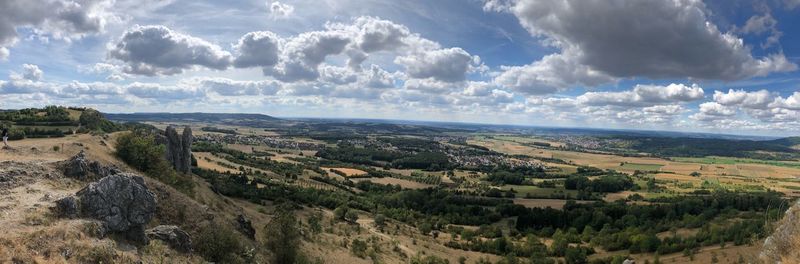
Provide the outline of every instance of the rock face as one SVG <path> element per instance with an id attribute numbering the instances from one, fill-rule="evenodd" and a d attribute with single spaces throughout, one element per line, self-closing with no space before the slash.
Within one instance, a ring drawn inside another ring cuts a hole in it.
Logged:
<path id="1" fill-rule="evenodd" d="M 161 225 L 147 231 L 146 234 L 150 239 L 156 239 L 164 241 L 171 247 L 176 250 L 184 253 L 188 253 L 192 251 L 192 241 L 190 237 L 187 233 L 176 226 L 172 225 Z"/>
<path id="2" fill-rule="evenodd" d="M 192 131 L 187 125 L 184 129 L 182 135 L 179 135 L 173 125 L 166 128 L 164 137 L 164 142 L 166 146 L 166 150 L 165 155 L 167 159 L 176 171 L 183 173 L 188 173 L 191 169 L 191 147 L 193 140 Z"/>
<path id="3" fill-rule="evenodd" d="M 104 177 L 109 175 L 118 173 L 120 171 L 113 167 L 102 166 L 98 161 L 91 161 L 87 159 L 85 152 L 82 149 L 77 155 L 69 159 L 64 165 L 64 175 L 68 177 L 80 180 L 84 180 Z"/>
<path id="4" fill-rule="evenodd" d="M 237 228 L 238 230 L 252 239 L 255 239 L 255 232 L 256 232 L 252 225 L 252 222 L 243 215 L 239 214 L 236 219 L 237 223 Z"/>
<path id="5" fill-rule="evenodd" d="M 73 196 L 69 196 L 55 201 L 56 205 L 56 212 L 58 216 L 63 217 L 72 218 L 76 218 L 79 213 L 78 200 Z"/>
<path id="6" fill-rule="evenodd" d="M 783 219 L 778 222 L 779 226 L 775 230 L 771 236 L 766 239 L 759 257 L 765 263 L 800 263 L 800 232 L 800 200 L 786 211 Z"/>
<path id="7" fill-rule="evenodd" d="M 105 224 L 109 231 L 123 233 L 133 242 L 141 244 L 147 244 L 148 240 L 144 233 L 144 227 L 151 219 L 156 211 L 156 200 L 154 194 L 148 190 L 142 177 L 127 173 L 122 173 L 105 177 L 98 181 L 91 183 L 77 193 L 81 215 L 101 220 Z"/>

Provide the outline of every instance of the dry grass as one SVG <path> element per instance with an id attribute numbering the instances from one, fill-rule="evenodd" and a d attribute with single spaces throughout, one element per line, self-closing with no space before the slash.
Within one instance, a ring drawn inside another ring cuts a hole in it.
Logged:
<path id="1" fill-rule="evenodd" d="M 322 167 L 322 169 L 326 170 L 334 174 L 334 170 L 340 171 L 340 172 L 344 173 L 347 177 L 367 175 L 368 173 L 364 171 L 358 169 L 341 167 L 331 168 Z"/>

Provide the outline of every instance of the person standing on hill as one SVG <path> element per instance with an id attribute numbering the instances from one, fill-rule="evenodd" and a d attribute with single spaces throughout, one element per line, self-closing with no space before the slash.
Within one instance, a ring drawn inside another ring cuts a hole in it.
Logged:
<path id="1" fill-rule="evenodd" d="M 3 143 L 5 147 L 8 147 L 7 141 L 8 139 L 8 130 L 7 128 L 3 128 L 2 131 L 2 135 Z"/>

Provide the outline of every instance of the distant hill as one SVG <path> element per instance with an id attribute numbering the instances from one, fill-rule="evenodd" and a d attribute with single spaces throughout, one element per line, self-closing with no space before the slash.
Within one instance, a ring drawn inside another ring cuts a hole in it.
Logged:
<path id="1" fill-rule="evenodd" d="M 800 146 L 800 137 L 785 137 L 787 138 L 783 138 L 769 141 L 767 141 L 773 144 L 775 144 L 790 147 L 795 147 Z"/>
<path id="2" fill-rule="evenodd" d="M 277 122 L 282 120 L 280 119 L 262 114 L 227 113 L 139 113 L 121 114 L 105 113 L 105 116 L 109 119 L 115 121 L 138 122 L 148 121 L 161 122 L 176 122 L 183 121 L 206 122 L 237 122 Z"/>
<path id="3" fill-rule="evenodd" d="M 791 148 L 791 138 L 763 141 L 698 138 L 647 137 L 617 136 L 618 139 L 628 140 L 633 142 L 631 148 L 641 152 L 651 153 L 660 156 L 693 157 L 716 156 L 721 156 L 764 159 L 791 160 L 798 158 L 798 150 Z"/>

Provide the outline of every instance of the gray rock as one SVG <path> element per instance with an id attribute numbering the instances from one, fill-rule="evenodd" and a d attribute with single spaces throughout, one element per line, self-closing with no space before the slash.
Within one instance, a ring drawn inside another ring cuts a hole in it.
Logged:
<path id="1" fill-rule="evenodd" d="M 191 129 L 189 126 L 186 126 L 183 131 L 181 139 L 182 140 L 181 147 L 182 145 L 181 154 L 181 158 L 180 162 L 177 167 L 178 167 L 178 171 L 185 173 L 189 173 L 191 170 L 191 148 L 193 141 L 193 137 Z"/>
<path id="2" fill-rule="evenodd" d="M 189 173 L 191 169 L 191 147 L 193 140 L 192 131 L 188 126 L 184 128 L 182 135 L 179 135 L 174 126 L 170 126 L 165 129 L 164 139 L 158 139 L 166 145 L 165 157 L 173 167 L 177 171 L 181 173 Z"/>
<path id="3" fill-rule="evenodd" d="M 55 201 L 56 206 L 55 209 L 56 213 L 59 217 L 76 218 L 79 213 L 79 206 L 77 198 L 73 196 L 69 196 Z"/>
<path id="4" fill-rule="evenodd" d="M 161 240 L 165 242 L 172 248 L 180 252 L 187 253 L 192 252 L 192 241 L 190 236 L 186 232 L 182 230 L 178 227 L 173 225 L 161 225 L 146 231 L 146 235 L 151 239 L 156 239 Z"/>
<path id="5" fill-rule="evenodd" d="M 120 171 L 114 167 L 105 166 L 96 161 L 90 161 L 86 156 L 85 152 L 82 149 L 78 154 L 69 159 L 64 165 L 64 175 L 68 177 L 80 180 L 99 178 L 118 173 Z"/>
<path id="6" fill-rule="evenodd" d="M 128 239 L 139 244 L 147 244 L 147 238 L 144 234 L 144 227 L 152 218 L 156 210 L 156 202 L 155 195 L 149 191 L 142 177 L 128 173 L 120 173 L 103 178 L 96 182 L 91 183 L 77 193 L 81 215 L 101 220 L 111 232 L 124 233 Z"/>
<path id="7" fill-rule="evenodd" d="M 246 235 L 251 239 L 255 239 L 255 232 L 256 232 L 252 225 L 252 222 L 248 219 L 242 214 L 239 214 L 236 219 L 237 225 L 237 229 L 241 232 Z"/>

